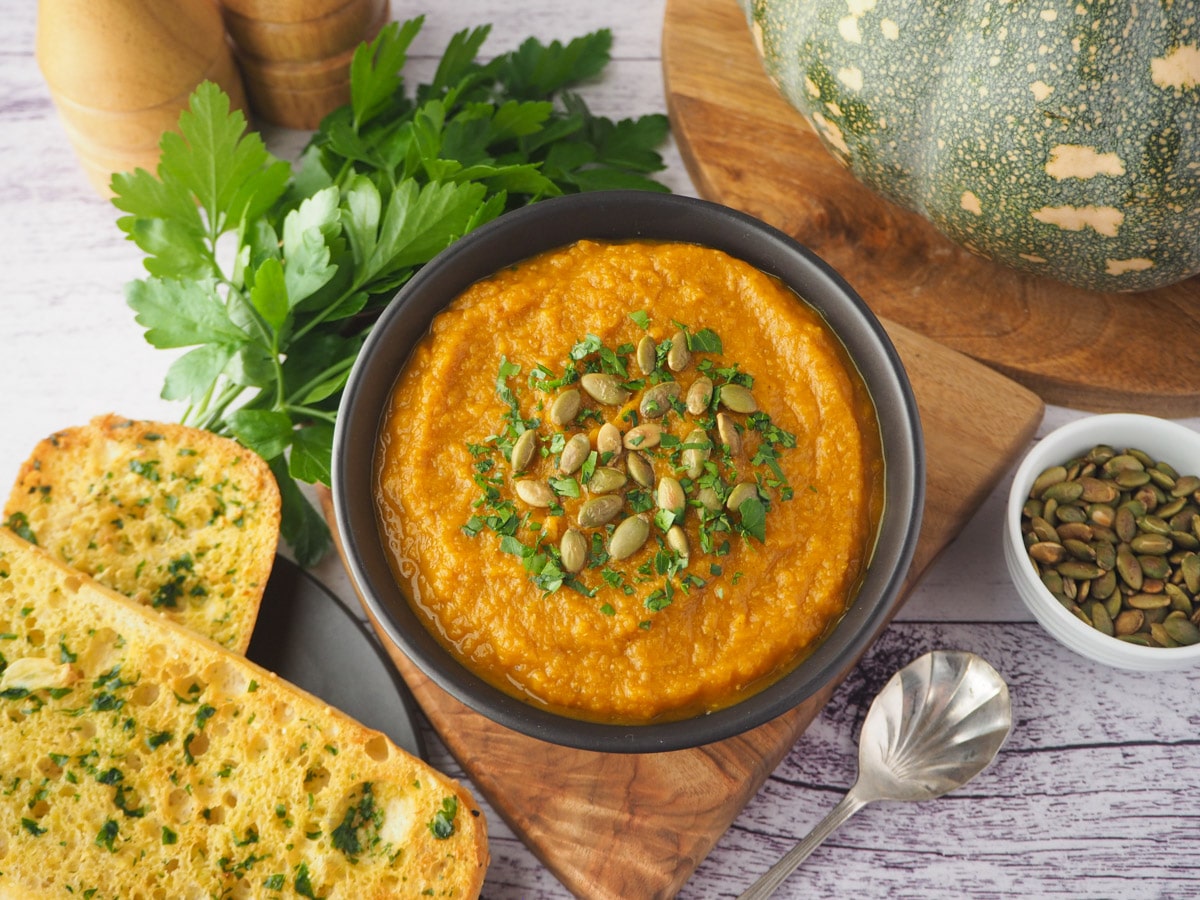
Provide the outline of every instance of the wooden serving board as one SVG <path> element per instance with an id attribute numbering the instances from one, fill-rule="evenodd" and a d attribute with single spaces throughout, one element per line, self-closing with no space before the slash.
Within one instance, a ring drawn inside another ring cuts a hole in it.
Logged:
<path id="1" fill-rule="evenodd" d="M 841 272 L 877 313 L 984 362 L 1037 392 L 1046 402 L 1093 411 L 1129 411 L 1178 417 L 1200 415 L 1200 277 L 1163 289 L 1135 294 L 1091 292 L 1019 273 L 970 254 L 940 235 L 927 221 L 871 193 L 825 150 L 805 120 L 781 97 L 762 69 L 747 23 L 736 0 L 666 0 L 662 50 L 666 96 L 673 132 L 697 192 L 703 197 L 745 211 L 793 235 Z"/>
<path id="2" fill-rule="evenodd" d="M 546 866 L 575 894 L 592 900 L 673 897 L 828 700 L 837 684 L 785 715 L 743 735 L 699 748 L 646 755 L 606 754 L 564 748 L 524 736 L 477 715 L 425 677 L 388 639 L 376 622 L 376 629 L 424 712 L 481 793 Z M 912 381 L 924 429 L 928 477 L 923 527 L 904 595 L 935 556 L 953 539 L 1032 438 L 1044 412 L 1040 398 L 995 371 L 899 325 L 884 322 Z M 332 512 L 327 491 L 321 496 L 332 524 Z M 848 661 L 843 678 L 856 661 Z"/>

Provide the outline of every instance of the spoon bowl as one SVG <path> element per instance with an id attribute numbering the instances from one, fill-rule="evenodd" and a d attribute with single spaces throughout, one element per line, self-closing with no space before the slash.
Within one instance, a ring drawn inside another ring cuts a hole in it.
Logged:
<path id="1" fill-rule="evenodd" d="M 738 900 L 764 900 L 845 820 L 868 803 L 878 800 L 931 800 L 967 783 L 991 762 L 1011 731 L 1011 704 L 1007 684 L 985 660 L 969 652 L 938 650 L 924 655 L 895 673 L 873 701 L 864 720 L 859 742 L 859 773 L 854 785 L 821 823 L 741 896 Z"/>

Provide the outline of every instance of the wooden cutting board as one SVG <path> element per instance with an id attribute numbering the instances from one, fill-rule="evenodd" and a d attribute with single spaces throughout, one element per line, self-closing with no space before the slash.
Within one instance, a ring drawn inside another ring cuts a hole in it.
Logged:
<path id="1" fill-rule="evenodd" d="M 520 735 L 474 713 L 421 674 L 376 625 L 376 629 L 417 701 L 476 787 L 554 875 L 575 894 L 592 900 L 673 897 L 831 696 L 836 684 L 791 712 L 741 736 L 699 748 L 646 755 L 603 754 L 561 747 Z M 979 363 L 898 325 L 884 322 L 912 381 L 925 435 L 928 479 L 922 532 L 904 591 L 905 595 L 934 557 L 951 541 L 1028 444 L 1041 420 L 1044 405 L 1036 395 Z M 333 522 L 328 492 L 322 493 L 326 516 Z M 857 661 L 848 659 L 843 678 Z"/>
<path id="2" fill-rule="evenodd" d="M 755 215 L 794 236 L 839 270 L 877 313 L 984 362 L 1037 392 L 1046 402 L 1095 411 L 1130 411 L 1177 417 L 1200 415 L 1200 278 L 1139 295 L 1090 292 L 1022 274 L 978 258 L 941 237 L 923 218 L 894 206 L 863 187 L 824 148 L 799 113 L 785 102 L 765 75 L 737 0 L 666 0 L 662 50 L 666 95 L 673 133 L 699 195 Z"/>

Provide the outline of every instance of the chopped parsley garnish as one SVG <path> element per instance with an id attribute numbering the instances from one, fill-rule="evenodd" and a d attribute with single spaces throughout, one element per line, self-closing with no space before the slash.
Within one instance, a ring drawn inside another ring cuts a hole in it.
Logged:
<path id="1" fill-rule="evenodd" d="M 461 531 L 472 539 L 490 531 L 502 552 L 519 558 L 530 580 L 548 596 L 565 587 L 589 598 L 608 588 L 625 597 L 640 594 L 643 608 L 659 613 L 689 593 L 705 588 L 710 581 L 686 570 L 695 558 L 708 557 L 710 579 L 721 579 L 723 569 L 711 561 L 731 553 L 733 538 L 765 543 L 771 504 L 794 496 L 781 461 L 784 452 L 796 446 L 796 437 L 774 423 L 765 411 L 735 415 L 736 446 L 727 446 L 716 415 L 722 385 L 736 384 L 749 390 L 755 381 L 750 374 L 721 359 L 724 343 L 712 328 L 691 329 L 673 321 L 673 340 L 686 340 L 689 352 L 703 356 L 678 373 L 667 364 L 672 339 L 663 338 L 655 345 L 654 368 L 646 380 L 629 376 L 650 366 L 631 339 L 611 347 L 591 332 L 570 347 L 560 375 L 542 361 L 535 364 L 527 380 L 531 390 L 553 394 L 589 372 L 613 376 L 630 399 L 620 407 L 596 402 L 583 390 L 583 406 L 561 427 L 522 417 L 518 363 L 501 356 L 495 380 L 496 397 L 508 408 L 496 433 L 465 443 L 472 461 L 470 475 L 480 492 Z M 619 491 L 622 508 L 605 526 L 584 529 L 590 548 L 581 568 L 574 554 L 571 571 L 564 566 L 558 543 L 565 529 L 575 526 L 580 504 L 595 498 L 589 487 L 599 465 L 625 467 L 613 452 L 594 447 L 580 465 L 578 458 L 565 470 L 561 458 L 571 436 L 589 431 L 593 423 L 616 425 L 628 452 L 648 463 L 656 481 L 671 474 L 683 489 L 684 502 L 676 508 L 658 509 L 656 487 L 643 487 L 631 477 Z M 633 570 L 610 560 L 606 544 L 620 521 L 636 514 L 652 519 L 657 547 L 647 564 L 637 550 Z M 539 451 L 514 475 L 511 453 L 517 438 L 533 428 Z M 529 506 L 514 494 L 517 479 L 539 481 L 550 489 L 540 507 Z M 710 402 L 687 401 L 689 386 L 700 373 L 712 381 Z M 681 381 L 676 395 L 660 391 L 638 402 L 637 391 L 668 380 Z M 631 324 L 645 332 L 650 328 L 650 314 L 640 311 L 629 314 Z M 653 435 L 628 437 L 627 432 L 644 421 L 658 426 Z M 753 496 L 728 503 L 735 486 L 753 485 Z M 603 616 L 617 616 L 620 605 L 607 599 L 596 607 Z M 552 397 L 533 403 L 534 412 L 551 407 Z"/>
<path id="2" fill-rule="evenodd" d="M 455 831 L 454 821 L 458 811 L 458 802 L 456 797 L 448 796 L 443 799 L 442 805 L 428 825 L 430 830 L 434 837 L 440 840 L 445 840 L 452 836 Z"/>

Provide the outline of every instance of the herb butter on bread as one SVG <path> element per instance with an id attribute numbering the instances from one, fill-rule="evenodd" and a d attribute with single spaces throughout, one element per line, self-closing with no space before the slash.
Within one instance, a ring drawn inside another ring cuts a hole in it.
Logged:
<path id="1" fill-rule="evenodd" d="M 44 547 L 64 563 L 239 653 L 247 649 L 279 541 L 280 491 L 265 461 L 233 440 L 183 425 L 132 420 L 105 414 L 85 425 L 62 430 L 40 442 L 21 468 L 4 510 L 4 521 L 14 532 Z"/>
<path id="2" fill-rule="evenodd" d="M 468 791 L 387 740 L 260 667 L 82 575 L 9 531 L 0 532 L 0 898 L 116 897 L 173 900 L 246 897 L 369 900 L 396 897 L 475 897 L 479 892 L 488 860 L 485 822 Z"/>

